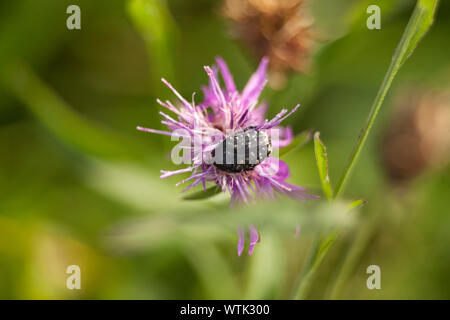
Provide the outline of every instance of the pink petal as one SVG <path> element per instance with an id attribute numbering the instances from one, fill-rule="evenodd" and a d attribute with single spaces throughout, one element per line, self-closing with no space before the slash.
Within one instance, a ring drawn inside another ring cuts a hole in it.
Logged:
<path id="1" fill-rule="evenodd" d="M 136 130 L 147 132 L 159 134 L 170 136 L 172 136 L 173 133 L 171 132 L 158 130 L 137 126 Z"/>
<path id="2" fill-rule="evenodd" d="M 259 242 L 259 237 L 257 229 L 252 225 L 249 226 L 250 236 L 249 251 L 249 255 L 252 255 L 256 243 Z"/>
<path id="3" fill-rule="evenodd" d="M 300 226 L 301 225 L 296 225 L 296 232 L 294 238 L 298 238 L 300 234 L 301 229 Z"/>
<path id="4" fill-rule="evenodd" d="M 215 75 L 213 71 L 210 67 L 206 66 L 204 68 L 207 73 L 209 77 L 211 82 L 211 86 L 218 102 L 219 102 L 223 109 L 224 108 L 226 107 L 226 101 L 223 92 L 218 83 Z"/>
<path id="5" fill-rule="evenodd" d="M 261 61 L 256 72 L 253 74 L 245 87 L 242 93 L 242 101 L 246 104 L 252 101 L 257 100 L 259 96 L 265 85 L 267 76 L 266 71 L 269 61 L 267 57 L 264 57 Z"/>
<path id="6" fill-rule="evenodd" d="M 162 78 L 161 81 L 168 87 L 188 109 L 192 111 L 194 110 L 193 108 L 188 101 L 184 99 L 181 95 L 166 79 Z"/>
<path id="7" fill-rule="evenodd" d="M 239 238 L 237 246 L 238 252 L 238 256 L 241 256 L 242 252 L 243 252 L 245 239 L 244 229 L 242 228 L 238 228 L 238 234 Z"/>
<path id="8" fill-rule="evenodd" d="M 190 172 L 195 168 L 193 167 L 186 167 L 188 168 L 172 171 L 167 171 L 163 170 L 159 171 L 163 174 L 159 177 L 162 179 L 175 175 L 183 173 Z"/>
<path id="9" fill-rule="evenodd" d="M 221 57 L 216 57 L 216 61 L 221 73 L 224 80 L 225 85 L 228 92 L 230 94 L 236 91 L 235 83 L 226 63 L 225 62 Z"/>
<path id="10" fill-rule="evenodd" d="M 265 126 L 264 127 L 264 128 L 269 129 L 278 125 L 287 118 L 295 112 L 300 106 L 300 104 L 299 104 L 295 106 L 290 112 L 280 119 L 273 122 L 273 121 L 274 120 L 270 121 L 270 126 L 269 124 Z"/>
<path id="11" fill-rule="evenodd" d="M 276 179 L 278 181 L 283 181 L 289 177 L 290 173 L 288 165 L 280 159 L 272 157 L 268 157 L 259 165 L 258 170 L 262 170 L 262 172 L 266 177 L 269 176 L 272 178 Z"/>
<path id="12" fill-rule="evenodd" d="M 282 148 L 288 145 L 292 142 L 293 138 L 293 131 L 291 127 L 289 126 L 285 127 L 287 128 L 277 127 L 279 128 L 273 128 L 280 130 L 280 134 L 278 142 L 278 148 Z"/>

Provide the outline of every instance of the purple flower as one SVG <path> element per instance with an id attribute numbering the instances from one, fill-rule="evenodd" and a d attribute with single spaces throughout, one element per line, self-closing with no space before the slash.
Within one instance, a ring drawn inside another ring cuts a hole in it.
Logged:
<path id="1" fill-rule="evenodd" d="M 284 109 L 270 120 L 265 119 L 266 104 L 258 104 L 258 98 L 266 83 L 268 59 L 263 58 L 258 68 L 242 91 L 238 91 L 226 64 L 221 58 L 217 58 L 217 66 L 204 68 L 209 78 L 209 85 L 202 88 L 204 95 L 204 101 L 196 105 L 193 95 L 191 103 L 182 97 L 165 79 L 161 79 L 174 93 L 180 102 L 177 107 L 169 101 L 156 101 L 162 106 L 176 115 L 176 119 L 161 111 L 162 121 L 169 131 L 163 131 L 138 127 L 139 130 L 171 136 L 175 134 L 183 138 L 189 138 L 192 143 L 183 146 L 188 151 L 190 167 L 174 171 L 161 171 L 161 178 L 183 173 L 190 172 L 190 176 L 176 185 L 190 181 L 185 191 L 199 184 L 206 190 L 206 183 L 213 182 L 225 192 L 231 193 L 231 204 L 238 202 L 245 203 L 258 198 L 274 198 L 278 192 L 301 201 L 316 197 L 306 193 L 305 188 L 285 182 L 290 174 L 287 164 L 272 156 L 272 152 L 292 143 L 293 133 L 290 127 L 279 127 L 280 123 L 298 109 L 298 105 L 290 111 Z M 255 162 L 249 163 L 249 151 L 244 152 L 245 157 L 239 166 L 236 161 L 239 156 L 239 150 L 247 150 L 251 145 L 252 138 L 258 146 Z M 234 144 L 234 151 L 238 150 L 232 162 L 225 165 L 219 163 L 225 156 L 229 140 Z M 260 239 L 255 226 L 249 226 L 250 235 L 249 254 L 252 254 L 255 244 Z M 244 247 L 244 230 L 239 228 L 238 254 L 241 255 Z M 243 149 L 236 149 L 239 135 L 242 139 Z M 219 73 L 221 74 L 225 88 L 219 85 Z"/>

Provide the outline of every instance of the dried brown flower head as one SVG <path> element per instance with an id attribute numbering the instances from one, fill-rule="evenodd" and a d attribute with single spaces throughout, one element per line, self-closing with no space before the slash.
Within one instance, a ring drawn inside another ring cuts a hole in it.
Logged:
<path id="1" fill-rule="evenodd" d="M 232 27 L 235 36 L 244 40 L 259 58 L 266 56 L 270 59 L 269 72 L 269 81 L 272 86 L 279 87 L 283 85 L 286 73 L 290 71 L 306 72 L 310 64 L 310 58 L 314 43 L 313 21 L 305 5 L 305 0 L 225 0 L 222 13 L 233 22 Z"/>
<path id="2" fill-rule="evenodd" d="M 413 92 L 411 91 L 400 98 L 397 104 L 397 114 L 389 127 L 382 144 L 382 154 L 384 163 L 389 175 L 393 180 L 400 181 L 408 180 L 417 176 L 421 173 L 432 167 L 448 164 L 450 159 L 450 91 L 440 92 L 431 91 L 423 92 Z"/>

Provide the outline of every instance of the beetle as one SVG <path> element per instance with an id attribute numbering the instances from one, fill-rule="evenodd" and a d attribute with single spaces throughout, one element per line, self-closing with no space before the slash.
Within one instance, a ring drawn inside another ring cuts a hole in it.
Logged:
<path id="1" fill-rule="evenodd" d="M 213 151 L 214 165 L 219 170 L 230 173 L 239 173 L 253 170 L 256 166 L 265 160 L 272 153 L 272 147 L 270 138 L 265 130 L 256 130 L 255 127 L 247 127 L 247 128 L 239 130 L 225 138 Z"/>

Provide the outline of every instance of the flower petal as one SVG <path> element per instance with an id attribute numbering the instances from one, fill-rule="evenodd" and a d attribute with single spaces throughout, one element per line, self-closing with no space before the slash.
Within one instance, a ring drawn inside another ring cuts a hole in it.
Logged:
<path id="1" fill-rule="evenodd" d="M 158 130 L 137 126 L 136 130 L 147 132 L 159 134 L 170 136 L 174 135 L 173 134 L 172 132 Z"/>
<path id="2" fill-rule="evenodd" d="M 298 238 L 300 234 L 301 230 L 301 229 L 300 225 L 296 225 L 296 232 L 294 236 L 294 238 Z"/>
<path id="3" fill-rule="evenodd" d="M 257 100 L 266 83 L 267 74 L 266 72 L 269 60 L 265 56 L 261 61 L 256 72 L 253 74 L 245 87 L 242 93 L 242 103 L 247 104 L 252 101 Z"/>
<path id="4" fill-rule="evenodd" d="M 189 110 L 194 111 L 194 109 L 186 99 L 182 97 L 182 95 L 169 83 L 166 79 L 162 78 L 161 81 L 168 87 Z"/>
<path id="5" fill-rule="evenodd" d="M 288 165 L 284 162 L 283 161 L 273 157 L 267 157 L 257 168 L 257 170 L 260 171 L 261 175 L 266 177 L 270 177 L 280 181 L 284 181 L 286 179 L 290 176 L 290 173 Z"/>
<path id="6" fill-rule="evenodd" d="M 238 255 L 239 256 L 241 256 L 242 253 L 244 248 L 245 240 L 245 236 L 244 229 L 242 228 L 238 228 L 238 235 L 239 237 L 237 245 Z"/>
<path id="7" fill-rule="evenodd" d="M 293 131 L 291 127 L 289 126 L 288 126 L 285 128 L 279 127 L 275 128 L 279 130 L 279 136 L 278 145 L 277 143 L 278 148 L 282 148 L 290 144 L 293 140 Z"/>
<path id="8" fill-rule="evenodd" d="M 230 95 L 237 90 L 232 76 L 225 61 L 220 57 L 217 57 L 216 60 L 218 66 L 222 75 L 229 96 Z"/>
<path id="9" fill-rule="evenodd" d="M 191 171 L 195 168 L 193 167 L 188 167 L 183 169 L 172 171 L 167 171 L 163 170 L 159 171 L 163 174 L 160 177 L 160 179 L 162 179 L 175 175 L 188 172 L 193 172 Z"/>
<path id="10" fill-rule="evenodd" d="M 259 242 L 259 237 L 257 229 L 252 225 L 249 226 L 250 236 L 249 251 L 249 255 L 252 255 L 256 243 Z"/>
<path id="11" fill-rule="evenodd" d="M 287 179 L 290 175 L 290 173 L 288 165 L 284 162 L 278 159 L 276 159 L 278 162 L 278 170 L 275 176 L 277 180 L 283 180 Z"/>

